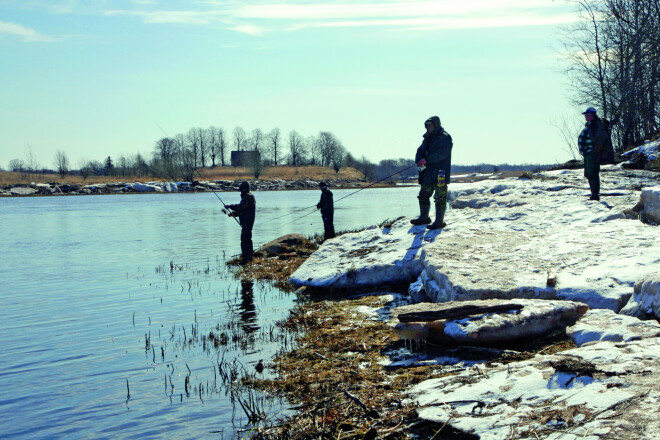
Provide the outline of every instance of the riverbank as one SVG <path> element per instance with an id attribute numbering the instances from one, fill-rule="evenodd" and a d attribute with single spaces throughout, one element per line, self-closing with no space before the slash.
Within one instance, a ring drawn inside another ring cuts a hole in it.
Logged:
<path id="1" fill-rule="evenodd" d="M 656 422 L 642 415 L 656 412 L 660 388 L 644 377 L 660 370 L 660 358 L 654 350 L 660 336 L 657 263 L 660 256 L 660 234 L 656 228 L 660 193 L 655 175 L 642 171 L 629 171 L 617 166 L 603 166 L 601 202 L 589 201 L 589 191 L 580 170 L 561 170 L 535 174 L 523 179 L 503 179 L 452 186 L 446 228 L 438 232 L 410 226 L 408 219 L 327 240 L 289 278 L 304 299 L 281 325 L 297 334 L 297 346 L 278 355 L 270 366 L 279 377 L 272 381 L 257 381 L 253 384 L 290 400 L 298 412 L 282 424 L 260 431 L 264 438 L 295 438 L 303 433 L 336 438 L 426 438 L 438 434 L 445 438 L 554 438 L 560 434 L 591 439 L 608 433 L 617 438 L 632 438 L 621 434 L 634 431 L 634 438 L 656 438 Z M 455 307 L 442 319 L 399 320 L 402 305 L 422 301 Z M 546 314 L 539 324 L 552 324 L 550 331 L 533 321 L 538 310 Z M 568 305 L 576 312 L 557 318 Z M 528 305 L 540 308 L 529 312 Z"/>
<path id="2" fill-rule="evenodd" d="M 240 167 L 218 167 L 211 169 L 202 169 L 197 180 L 189 181 L 157 180 L 153 178 L 136 176 L 117 178 L 106 176 L 92 176 L 85 178 L 78 175 L 69 175 L 62 177 L 56 174 L 44 174 L 9 172 L 0 172 L 0 197 L 15 196 L 78 195 L 138 193 L 161 192 L 166 193 L 179 192 L 236 191 L 240 182 L 248 180 L 255 191 L 310 189 L 318 189 L 318 182 L 325 181 L 333 188 L 358 188 L 369 184 L 361 173 L 353 168 L 344 168 L 336 172 L 332 168 L 313 166 L 302 167 L 271 167 L 264 170 L 259 179 L 255 179 L 248 168 Z"/>

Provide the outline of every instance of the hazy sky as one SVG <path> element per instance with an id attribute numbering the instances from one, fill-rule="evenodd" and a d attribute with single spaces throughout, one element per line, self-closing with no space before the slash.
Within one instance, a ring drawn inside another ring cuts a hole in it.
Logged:
<path id="1" fill-rule="evenodd" d="M 293 129 L 306 136 L 332 131 L 354 155 L 376 160 L 413 156 L 424 129 L 423 121 L 436 114 L 454 140 L 453 163 L 551 163 L 571 159 L 553 125 L 563 114 L 581 120 L 581 110 L 570 105 L 559 55 L 559 26 L 574 20 L 573 6 L 562 0 L 477 0 L 312 2 L 308 1 L 209 1 L 96 0 L 74 1 L 0 0 L 0 166 L 6 167 L 10 159 L 25 159 L 29 149 L 43 167 L 53 167 L 55 150 L 67 151 L 75 169 L 81 161 L 139 153 L 150 156 L 155 142 L 166 132 L 170 135 L 187 132 L 191 127 L 219 126 L 228 131 L 239 125 L 248 132 L 257 127 L 266 132 L 278 126 L 285 135 Z"/>

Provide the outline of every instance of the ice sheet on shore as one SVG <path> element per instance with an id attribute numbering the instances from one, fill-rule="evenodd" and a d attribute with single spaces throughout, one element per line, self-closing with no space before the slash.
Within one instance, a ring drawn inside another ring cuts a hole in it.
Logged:
<path id="1" fill-rule="evenodd" d="M 450 200 L 453 207 L 446 215 L 447 228 L 439 231 L 428 231 L 422 226 L 412 227 L 407 219 L 401 219 L 388 228 L 373 228 L 357 233 L 344 235 L 328 241 L 292 275 L 292 284 L 327 288 L 338 287 L 347 288 L 412 282 L 420 276 L 423 289 L 415 289 L 435 302 L 493 298 L 535 298 L 568 300 L 586 303 L 592 308 L 605 308 L 618 311 L 629 301 L 635 282 L 655 268 L 660 261 L 660 229 L 628 218 L 628 211 L 640 201 L 640 188 L 652 187 L 657 183 L 648 173 L 623 170 L 616 166 L 604 166 L 601 174 L 602 186 L 602 202 L 588 201 L 589 190 L 581 170 L 563 170 L 540 173 L 535 179 L 510 179 L 450 185 Z M 550 273 L 557 280 L 549 284 Z"/>
<path id="2" fill-rule="evenodd" d="M 609 438 L 629 438 L 652 439 L 656 438 L 660 424 L 656 416 L 660 390 L 657 375 L 660 371 L 660 355 L 657 350 L 658 338 L 623 343 L 603 342 L 553 355 L 538 355 L 530 360 L 503 365 L 483 366 L 471 368 L 457 375 L 424 381 L 412 388 L 409 401 L 418 405 L 420 418 L 441 423 L 449 422 L 451 426 L 462 431 L 478 435 L 481 440 L 497 440 L 505 438 L 586 439 L 596 440 L 607 434 Z M 616 411 L 625 405 L 625 411 Z"/>

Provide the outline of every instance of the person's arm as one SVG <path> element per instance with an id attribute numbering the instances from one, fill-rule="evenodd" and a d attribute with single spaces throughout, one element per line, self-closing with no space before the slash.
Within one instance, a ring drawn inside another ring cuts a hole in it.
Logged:
<path id="1" fill-rule="evenodd" d="M 450 156 L 453 143 L 450 134 L 443 133 L 437 137 L 429 149 L 429 153 L 426 158 L 426 161 L 430 164 L 439 164 L 445 159 Z"/>
<path id="2" fill-rule="evenodd" d="M 426 161 L 426 152 L 425 143 L 423 142 L 418 148 L 416 152 L 415 159 L 415 163 L 419 166 L 425 165 Z"/>

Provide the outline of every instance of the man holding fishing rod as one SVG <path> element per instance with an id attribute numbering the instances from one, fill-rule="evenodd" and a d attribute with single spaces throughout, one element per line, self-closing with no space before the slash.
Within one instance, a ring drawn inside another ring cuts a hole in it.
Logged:
<path id="1" fill-rule="evenodd" d="M 450 182 L 452 138 L 442 127 L 438 116 L 433 116 L 425 121 L 426 132 L 423 136 L 423 141 L 417 150 L 415 159 L 419 172 L 420 191 L 418 196 L 420 209 L 420 216 L 410 221 L 414 225 L 420 225 L 427 224 L 427 228 L 431 230 L 442 228 L 446 226 L 444 219 L 446 209 L 448 190 L 447 186 Z M 434 193 L 434 198 L 436 215 L 433 224 L 429 216 L 430 206 L 430 198 Z"/>
<path id="2" fill-rule="evenodd" d="M 231 217 L 237 217 L 241 226 L 241 259 L 240 264 L 244 265 L 253 260 L 252 228 L 255 220 L 256 202 L 254 195 L 250 191 L 249 182 L 245 181 L 238 186 L 241 193 L 241 200 L 240 204 L 226 205 L 227 210 L 222 210 Z"/>

